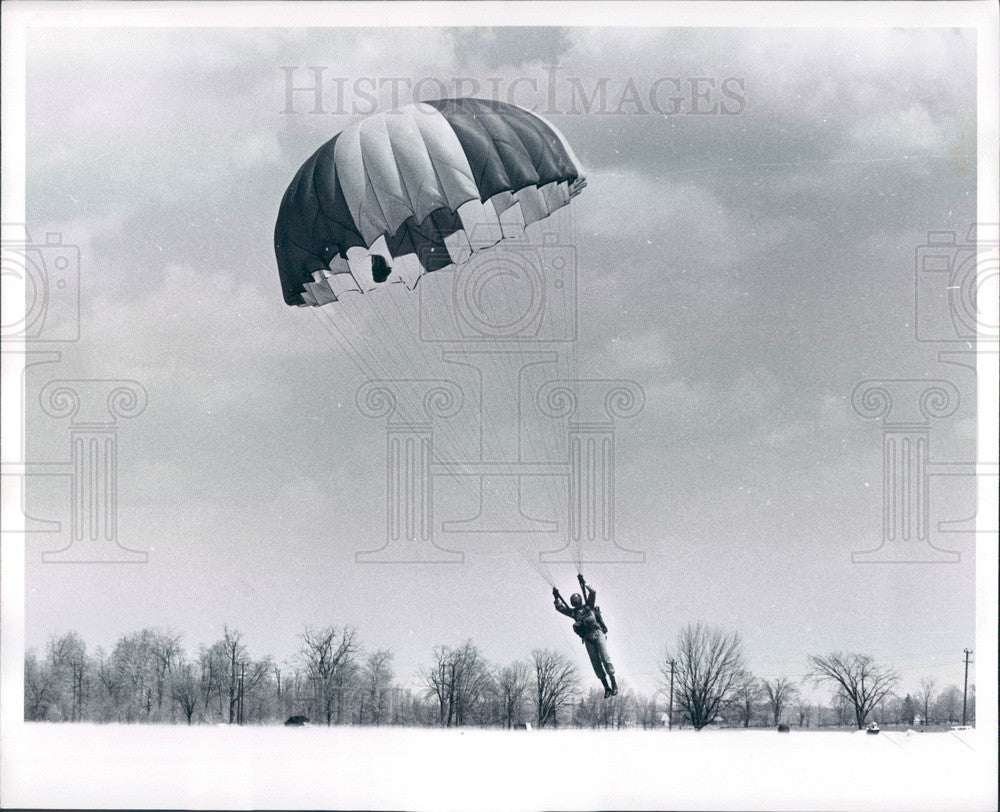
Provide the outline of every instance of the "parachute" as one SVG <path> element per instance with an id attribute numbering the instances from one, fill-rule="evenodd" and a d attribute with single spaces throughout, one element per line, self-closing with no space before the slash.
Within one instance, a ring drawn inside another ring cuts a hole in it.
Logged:
<path id="1" fill-rule="evenodd" d="M 327 141 L 301 166 L 283 197 L 275 228 L 275 250 L 284 299 L 288 305 L 320 306 L 335 302 L 349 292 L 366 292 L 399 282 L 413 289 L 423 274 L 466 261 L 473 254 L 504 239 L 523 236 L 525 226 L 545 218 L 564 205 L 586 185 L 586 178 L 568 142 L 554 126 L 538 115 L 514 105 L 482 99 L 458 98 L 416 104 L 363 119 Z"/>
<path id="2" fill-rule="evenodd" d="M 433 461 L 478 484 L 478 498 L 505 499 L 511 515 L 523 516 L 521 477 L 477 475 L 475 471 L 511 457 L 510 418 L 524 419 L 516 434 L 516 459 L 569 456 L 552 417 L 521 409 L 521 369 L 502 341 L 518 339 L 517 331 L 532 318 L 518 316 L 517 282 L 549 285 L 546 302 L 562 301 L 575 322 L 575 299 L 559 277 L 568 265 L 562 257 L 539 261 L 536 271 L 527 257 L 549 250 L 530 237 L 587 185 L 584 171 L 564 136 L 540 115 L 508 103 L 474 98 L 453 98 L 416 104 L 361 119 L 322 145 L 298 170 L 281 201 L 274 232 L 275 254 L 285 303 L 311 310 L 370 383 L 391 381 L 397 390 L 391 397 L 399 413 L 417 414 L 425 400 L 419 381 L 460 376 L 456 360 L 444 358 L 444 348 L 456 349 L 463 324 L 445 326 L 454 313 L 456 297 L 444 289 L 448 271 L 465 285 L 459 303 L 470 311 L 472 322 L 491 304 L 494 318 L 476 350 L 491 351 L 497 389 L 504 391 L 512 408 L 461 408 L 434 427 Z M 549 353 L 556 365 L 554 378 L 573 379 L 576 371 L 574 333 L 565 329 L 558 339 L 565 350 Z M 569 527 L 566 491 L 550 475 L 535 477 L 534 499 L 547 490 L 559 519 Z M 522 555 L 540 574 L 537 543 L 526 538 Z M 498 243 L 520 246 L 505 258 Z M 410 295 L 427 273 L 435 277 L 420 284 L 422 294 Z M 532 308 L 544 299 L 530 294 L 527 301 Z M 494 260 L 496 266 L 476 269 L 477 264 Z M 384 398 L 374 388 L 366 397 Z"/>

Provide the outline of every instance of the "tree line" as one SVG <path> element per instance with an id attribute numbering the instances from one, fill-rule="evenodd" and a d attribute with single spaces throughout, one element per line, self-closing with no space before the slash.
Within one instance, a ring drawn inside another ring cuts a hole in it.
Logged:
<path id="1" fill-rule="evenodd" d="M 866 654 L 838 652 L 809 656 L 810 672 L 802 679 L 755 676 L 747 667 L 741 639 L 736 633 L 693 623 L 680 631 L 674 644 L 658 664 L 660 690 L 650 695 L 635 692 L 622 681 L 620 694 L 605 700 L 603 690 L 585 687 L 592 675 L 565 653 L 549 649 L 534 649 L 528 658 L 507 664 L 491 662 L 471 640 L 455 646 L 435 646 L 416 683 L 403 685 L 395 672 L 391 650 L 363 648 L 352 627 L 306 628 L 300 636 L 298 655 L 282 665 L 269 656 L 253 658 L 239 630 L 224 628 L 221 638 L 189 655 L 176 634 L 149 628 L 122 636 L 111 651 L 89 650 L 77 632 L 52 637 L 42 655 L 30 650 L 25 657 L 25 718 L 29 721 L 69 721 L 204 724 L 269 724 L 300 715 L 315 724 L 346 725 L 545 727 L 639 728 L 728 726 L 732 727 L 791 726 L 865 726 L 869 721 L 902 725 L 957 724 L 964 716 L 974 724 L 974 685 L 967 697 L 955 684 L 940 689 L 935 680 L 925 677 L 917 689 L 901 695 L 897 671 Z M 829 686 L 829 704 L 810 703 L 806 687 Z"/>

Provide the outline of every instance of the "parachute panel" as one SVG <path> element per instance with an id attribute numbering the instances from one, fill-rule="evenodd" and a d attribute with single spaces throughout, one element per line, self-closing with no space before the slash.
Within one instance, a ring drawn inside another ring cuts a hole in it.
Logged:
<path id="1" fill-rule="evenodd" d="M 525 227 L 548 216 L 567 203 L 586 183 L 582 168 L 562 134 L 540 116 L 513 105 L 488 100 L 462 98 L 420 103 L 392 113 L 373 115 L 345 129 L 321 147 L 302 165 L 283 197 L 275 227 L 275 250 L 285 301 L 292 305 L 320 306 L 336 301 L 345 290 L 369 292 L 388 284 L 415 285 L 422 274 L 467 261 L 476 252 L 505 239 L 523 238 Z"/>

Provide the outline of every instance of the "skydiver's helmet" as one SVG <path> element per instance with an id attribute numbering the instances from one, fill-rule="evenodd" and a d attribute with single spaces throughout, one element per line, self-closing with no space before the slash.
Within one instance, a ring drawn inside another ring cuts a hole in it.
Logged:
<path id="1" fill-rule="evenodd" d="M 576 593 L 571 596 L 570 601 L 571 605 L 575 608 L 579 608 L 583 604 L 583 600 L 581 594 Z"/>

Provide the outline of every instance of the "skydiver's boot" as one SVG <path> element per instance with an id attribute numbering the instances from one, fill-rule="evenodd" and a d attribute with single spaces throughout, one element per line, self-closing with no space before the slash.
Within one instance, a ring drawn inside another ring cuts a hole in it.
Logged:
<path id="1" fill-rule="evenodd" d="M 607 700 L 614 692 L 611 686 L 610 688 L 607 681 L 602 675 L 601 680 L 605 690 L 604 697 Z"/>
<path id="2" fill-rule="evenodd" d="M 612 696 L 617 695 L 618 693 L 618 688 L 614 673 L 609 675 L 611 685 L 610 692 Z"/>

